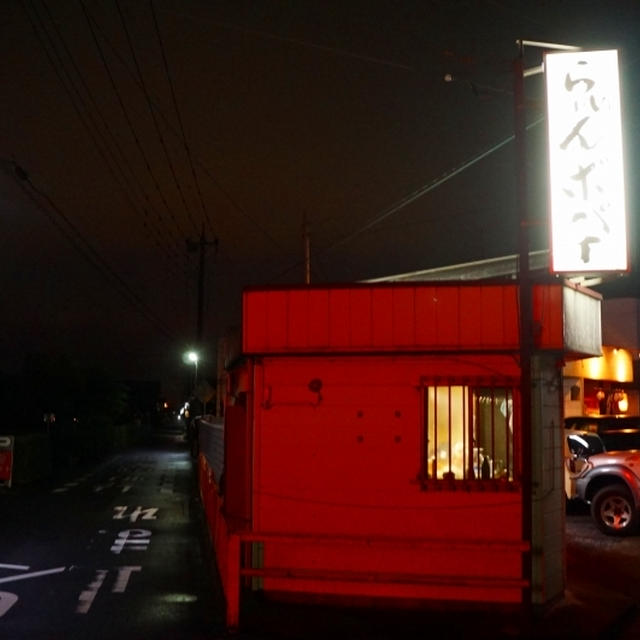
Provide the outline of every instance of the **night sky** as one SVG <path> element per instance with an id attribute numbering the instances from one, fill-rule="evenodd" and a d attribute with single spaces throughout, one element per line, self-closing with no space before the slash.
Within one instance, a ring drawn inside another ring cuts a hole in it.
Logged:
<path id="1" fill-rule="evenodd" d="M 240 320 L 242 286 L 304 281 L 304 222 L 310 235 L 312 282 L 351 281 L 511 254 L 517 251 L 514 175 L 512 68 L 518 38 L 619 50 L 622 90 L 632 274 L 617 283 L 615 293 L 636 295 L 638 262 L 637 181 L 640 105 L 640 7 L 639 1 L 362 1 L 48 0 L 2 0 L 0 11 L 0 135 L 1 295 L 0 370 L 17 370 L 27 352 L 65 353 L 81 362 L 100 363 L 119 378 L 184 380 L 182 354 L 196 338 L 198 252 L 187 252 L 187 241 L 206 240 L 203 337 L 210 371 L 217 338 Z M 545 124 L 541 121 L 528 131 L 528 171 L 533 249 L 547 248 Z M 530 124 L 543 118 L 544 96 L 542 76 L 526 79 Z M 526 49 L 526 66 L 542 62 L 541 50 Z M 444 83 L 447 72 L 458 80 Z"/>

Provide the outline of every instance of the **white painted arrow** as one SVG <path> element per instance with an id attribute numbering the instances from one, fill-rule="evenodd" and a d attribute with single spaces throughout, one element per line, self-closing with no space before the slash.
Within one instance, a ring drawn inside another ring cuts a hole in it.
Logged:
<path id="1" fill-rule="evenodd" d="M 28 579 L 62 572 L 67 568 L 63 566 L 51 569 L 21 574 L 14 576 L 5 577 L 0 579 L 0 583 L 14 582 L 20 580 Z"/>

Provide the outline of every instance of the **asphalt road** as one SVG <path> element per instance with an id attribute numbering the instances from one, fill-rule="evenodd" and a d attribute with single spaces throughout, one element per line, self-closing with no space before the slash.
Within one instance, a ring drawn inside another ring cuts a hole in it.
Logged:
<path id="1" fill-rule="evenodd" d="M 617 631 L 609 637 L 630 640 L 637 640 L 640 636 L 640 532 L 627 537 L 615 537 L 604 535 L 598 530 L 590 517 L 588 507 L 581 508 L 577 506 L 568 514 L 566 527 L 567 537 L 567 572 L 570 583 L 579 583 L 583 585 L 592 585 L 594 593 L 600 592 L 613 594 L 628 599 L 631 604 L 630 612 Z"/>
<path id="2" fill-rule="evenodd" d="M 225 638 L 223 598 L 214 572 L 188 447 L 181 436 L 166 434 L 151 445 L 114 456 L 94 468 L 80 471 L 74 476 L 35 486 L 0 489 L 0 639 L 5 640 L 101 640 L 191 640 Z M 432 613 L 336 611 L 257 602 L 237 640 L 256 640 L 260 638 L 423 638 L 427 629 L 448 637 L 454 631 L 466 636 L 470 628 L 463 618 L 449 615 L 434 617 Z M 575 509 L 567 515 L 567 573 L 570 585 L 593 586 L 593 593 L 615 594 L 635 605 L 611 637 L 629 640 L 640 636 L 640 534 L 624 538 L 607 537 L 595 527 L 586 509 Z M 477 613 L 471 618 L 475 637 L 523 637 L 506 618 L 497 626 Z M 562 637 L 579 637 L 570 619 Z"/>
<path id="3" fill-rule="evenodd" d="M 35 487 L 18 487 L 0 490 L 0 638 L 9 640 L 130 639 L 193 639 L 219 637 L 223 634 L 222 599 L 213 576 L 189 452 L 181 437 L 166 435 L 149 446 L 111 457 L 100 465 L 59 481 Z"/>

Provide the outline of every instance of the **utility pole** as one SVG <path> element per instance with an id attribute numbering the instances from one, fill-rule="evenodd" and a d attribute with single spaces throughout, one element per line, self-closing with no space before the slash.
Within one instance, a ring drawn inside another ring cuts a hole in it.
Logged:
<path id="1" fill-rule="evenodd" d="M 306 213 L 305 212 L 303 220 L 303 232 L 304 252 L 305 274 L 305 284 L 309 285 L 311 282 L 311 275 L 310 252 L 310 243 L 309 228 L 307 220 Z"/>
<path id="2" fill-rule="evenodd" d="M 535 361 L 535 349 L 533 311 L 533 280 L 531 274 L 529 260 L 530 245 L 529 228 L 531 224 L 528 200 L 526 134 L 526 107 L 524 78 L 545 72 L 543 64 L 526 70 L 524 64 L 524 51 L 526 46 L 545 49 L 577 50 L 574 46 L 526 40 L 517 40 L 518 54 L 513 63 L 514 121 L 514 135 L 516 150 L 515 170 L 516 190 L 516 205 L 519 223 L 518 238 L 518 275 L 520 306 L 520 369 L 521 437 L 522 459 L 521 477 L 522 487 L 522 506 L 521 529 L 522 540 L 530 545 L 522 557 L 522 576 L 529 585 L 523 589 L 523 604 L 530 609 L 533 604 L 534 512 L 534 472 L 538 473 L 539 469 L 534 469 L 533 456 L 539 434 L 534 432 L 533 419 L 534 415 L 532 386 L 533 380 L 532 368 Z"/>
<path id="3" fill-rule="evenodd" d="M 523 44 L 519 42 L 519 52 L 513 64 L 514 96 L 514 128 L 516 151 L 515 171 L 516 175 L 516 196 L 519 225 L 518 241 L 519 249 L 518 274 L 520 301 L 520 356 L 521 382 L 520 387 L 521 421 L 522 464 L 521 472 L 522 490 L 522 539 L 531 546 L 532 542 L 532 417 L 532 374 L 531 370 L 533 350 L 532 288 L 529 265 L 529 223 L 527 193 L 525 126 L 525 118 Z M 523 591 L 523 604 L 529 608 L 532 603 L 532 553 L 530 548 L 522 555 L 522 577 L 529 584 Z"/>
<path id="4" fill-rule="evenodd" d="M 191 253 L 199 251 L 197 289 L 198 293 L 197 300 L 196 344 L 200 350 L 202 346 L 204 307 L 205 264 L 205 255 L 207 247 L 214 246 L 217 250 L 218 240 L 216 237 L 213 241 L 207 241 L 205 231 L 205 226 L 203 221 L 200 237 L 197 241 L 186 239 L 187 251 Z"/>

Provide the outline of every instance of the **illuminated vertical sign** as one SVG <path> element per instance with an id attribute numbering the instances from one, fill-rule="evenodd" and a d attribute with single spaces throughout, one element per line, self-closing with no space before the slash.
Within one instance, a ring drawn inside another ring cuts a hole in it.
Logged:
<path id="1" fill-rule="evenodd" d="M 581 272 L 624 271 L 628 269 L 622 142 L 617 50 L 605 51 L 551 53 L 545 56 L 545 72 L 547 89 L 552 270 L 557 272 L 577 273 Z"/>

